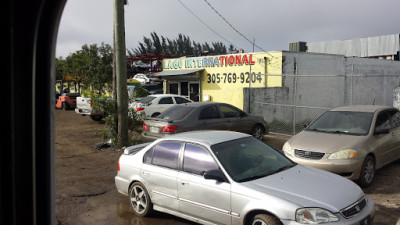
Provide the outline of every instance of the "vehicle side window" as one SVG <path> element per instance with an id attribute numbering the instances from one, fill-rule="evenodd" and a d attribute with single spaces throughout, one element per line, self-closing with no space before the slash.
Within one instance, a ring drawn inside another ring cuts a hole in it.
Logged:
<path id="1" fill-rule="evenodd" d="M 173 104 L 173 102 L 172 97 L 167 97 L 160 99 L 158 104 Z"/>
<path id="2" fill-rule="evenodd" d="M 190 102 L 190 101 L 184 98 L 179 97 L 175 97 L 175 100 L 177 104 L 181 104 Z"/>
<path id="3" fill-rule="evenodd" d="M 179 142 L 164 142 L 157 145 L 153 148 L 153 151 L 152 164 L 164 167 L 173 169 L 177 169 L 178 167 L 178 160 L 179 152 L 181 147 L 181 143 Z"/>
<path id="4" fill-rule="evenodd" d="M 183 171 L 194 174 L 199 175 L 203 175 L 206 171 L 218 169 L 220 168 L 218 166 L 207 150 L 202 147 L 195 145 L 190 144 L 186 144 L 185 148 L 183 166 Z"/>
<path id="5" fill-rule="evenodd" d="M 201 111 L 199 119 L 201 120 L 210 119 L 216 119 L 221 118 L 221 117 L 218 110 L 216 106 L 210 106 L 205 108 Z"/>
<path id="6" fill-rule="evenodd" d="M 400 127 L 400 112 L 397 110 L 392 110 L 388 112 L 390 113 L 389 114 L 391 118 L 392 122 L 392 124 L 390 125 L 392 125 L 391 129 L 392 128 Z"/>
<path id="7" fill-rule="evenodd" d="M 389 129 L 390 127 L 390 119 L 387 112 L 386 111 L 384 112 L 380 112 L 378 116 L 376 121 L 375 130 L 380 129 Z"/>
<path id="8" fill-rule="evenodd" d="M 229 106 L 223 105 L 219 107 L 221 108 L 220 109 L 223 114 L 225 118 L 240 117 L 240 115 L 243 113 L 237 109 L 234 108 Z"/>
<path id="9" fill-rule="evenodd" d="M 153 155 L 153 149 L 155 148 L 153 148 L 149 150 L 145 153 L 144 158 L 144 163 L 149 164 L 151 164 Z"/>

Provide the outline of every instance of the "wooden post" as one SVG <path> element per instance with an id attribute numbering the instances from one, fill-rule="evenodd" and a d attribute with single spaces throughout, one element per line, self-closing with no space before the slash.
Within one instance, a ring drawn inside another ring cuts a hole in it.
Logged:
<path id="1" fill-rule="evenodd" d="M 127 83 L 126 60 L 125 30 L 124 19 L 124 0 L 114 0 L 114 34 L 115 68 L 117 84 L 117 88 L 118 126 L 118 145 L 121 147 L 126 146 L 128 142 L 128 102 Z"/>

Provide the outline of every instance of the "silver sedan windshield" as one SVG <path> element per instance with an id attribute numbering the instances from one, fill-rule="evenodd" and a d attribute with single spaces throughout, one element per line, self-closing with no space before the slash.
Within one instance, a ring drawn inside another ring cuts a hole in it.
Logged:
<path id="1" fill-rule="evenodd" d="M 295 164 L 277 151 L 260 141 L 252 137 L 248 137 L 213 145 L 211 148 L 213 152 L 225 169 L 226 171 L 233 180 L 237 182 L 243 182 L 252 180 L 267 176 L 284 170 L 294 166 Z"/>

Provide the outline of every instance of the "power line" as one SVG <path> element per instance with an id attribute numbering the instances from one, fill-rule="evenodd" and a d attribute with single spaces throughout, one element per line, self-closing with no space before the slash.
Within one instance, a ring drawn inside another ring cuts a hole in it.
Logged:
<path id="1" fill-rule="evenodd" d="M 227 42 L 234 47 L 237 48 L 234 44 L 229 41 L 218 33 L 208 25 L 195 14 L 184 4 L 179 0 L 177 1 L 185 8 L 195 17 L 209 29 L 221 38 Z"/>
<path id="2" fill-rule="evenodd" d="M 266 52 L 266 51 L 257 45 L 253 42 L 240 32 L 229 22 L 210 4 L 207 0 L 204 0 L 214 12 L 222 18 L 234 31 L 244 38 L 253 45 L 259 49 L 264 52 Z"/>

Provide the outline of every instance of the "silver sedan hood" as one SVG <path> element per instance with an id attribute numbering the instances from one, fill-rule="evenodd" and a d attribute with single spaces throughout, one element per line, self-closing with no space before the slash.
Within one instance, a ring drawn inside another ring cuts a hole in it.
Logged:
<path id="1" fill-rule="evenodd" d="M 304 207 L 318 207 L 323 208 L 335 213 L 352 204 L 363 197 L 364 195 L 363 191 L 356 184 L 349 180 L 328 172 L 313 168 L 301 165 L 297 165 L 279 173 L 255 180 L 243 183 L 241 185 L 260 192 L 260 198 L 264 193 L 281 198 Z"/>

